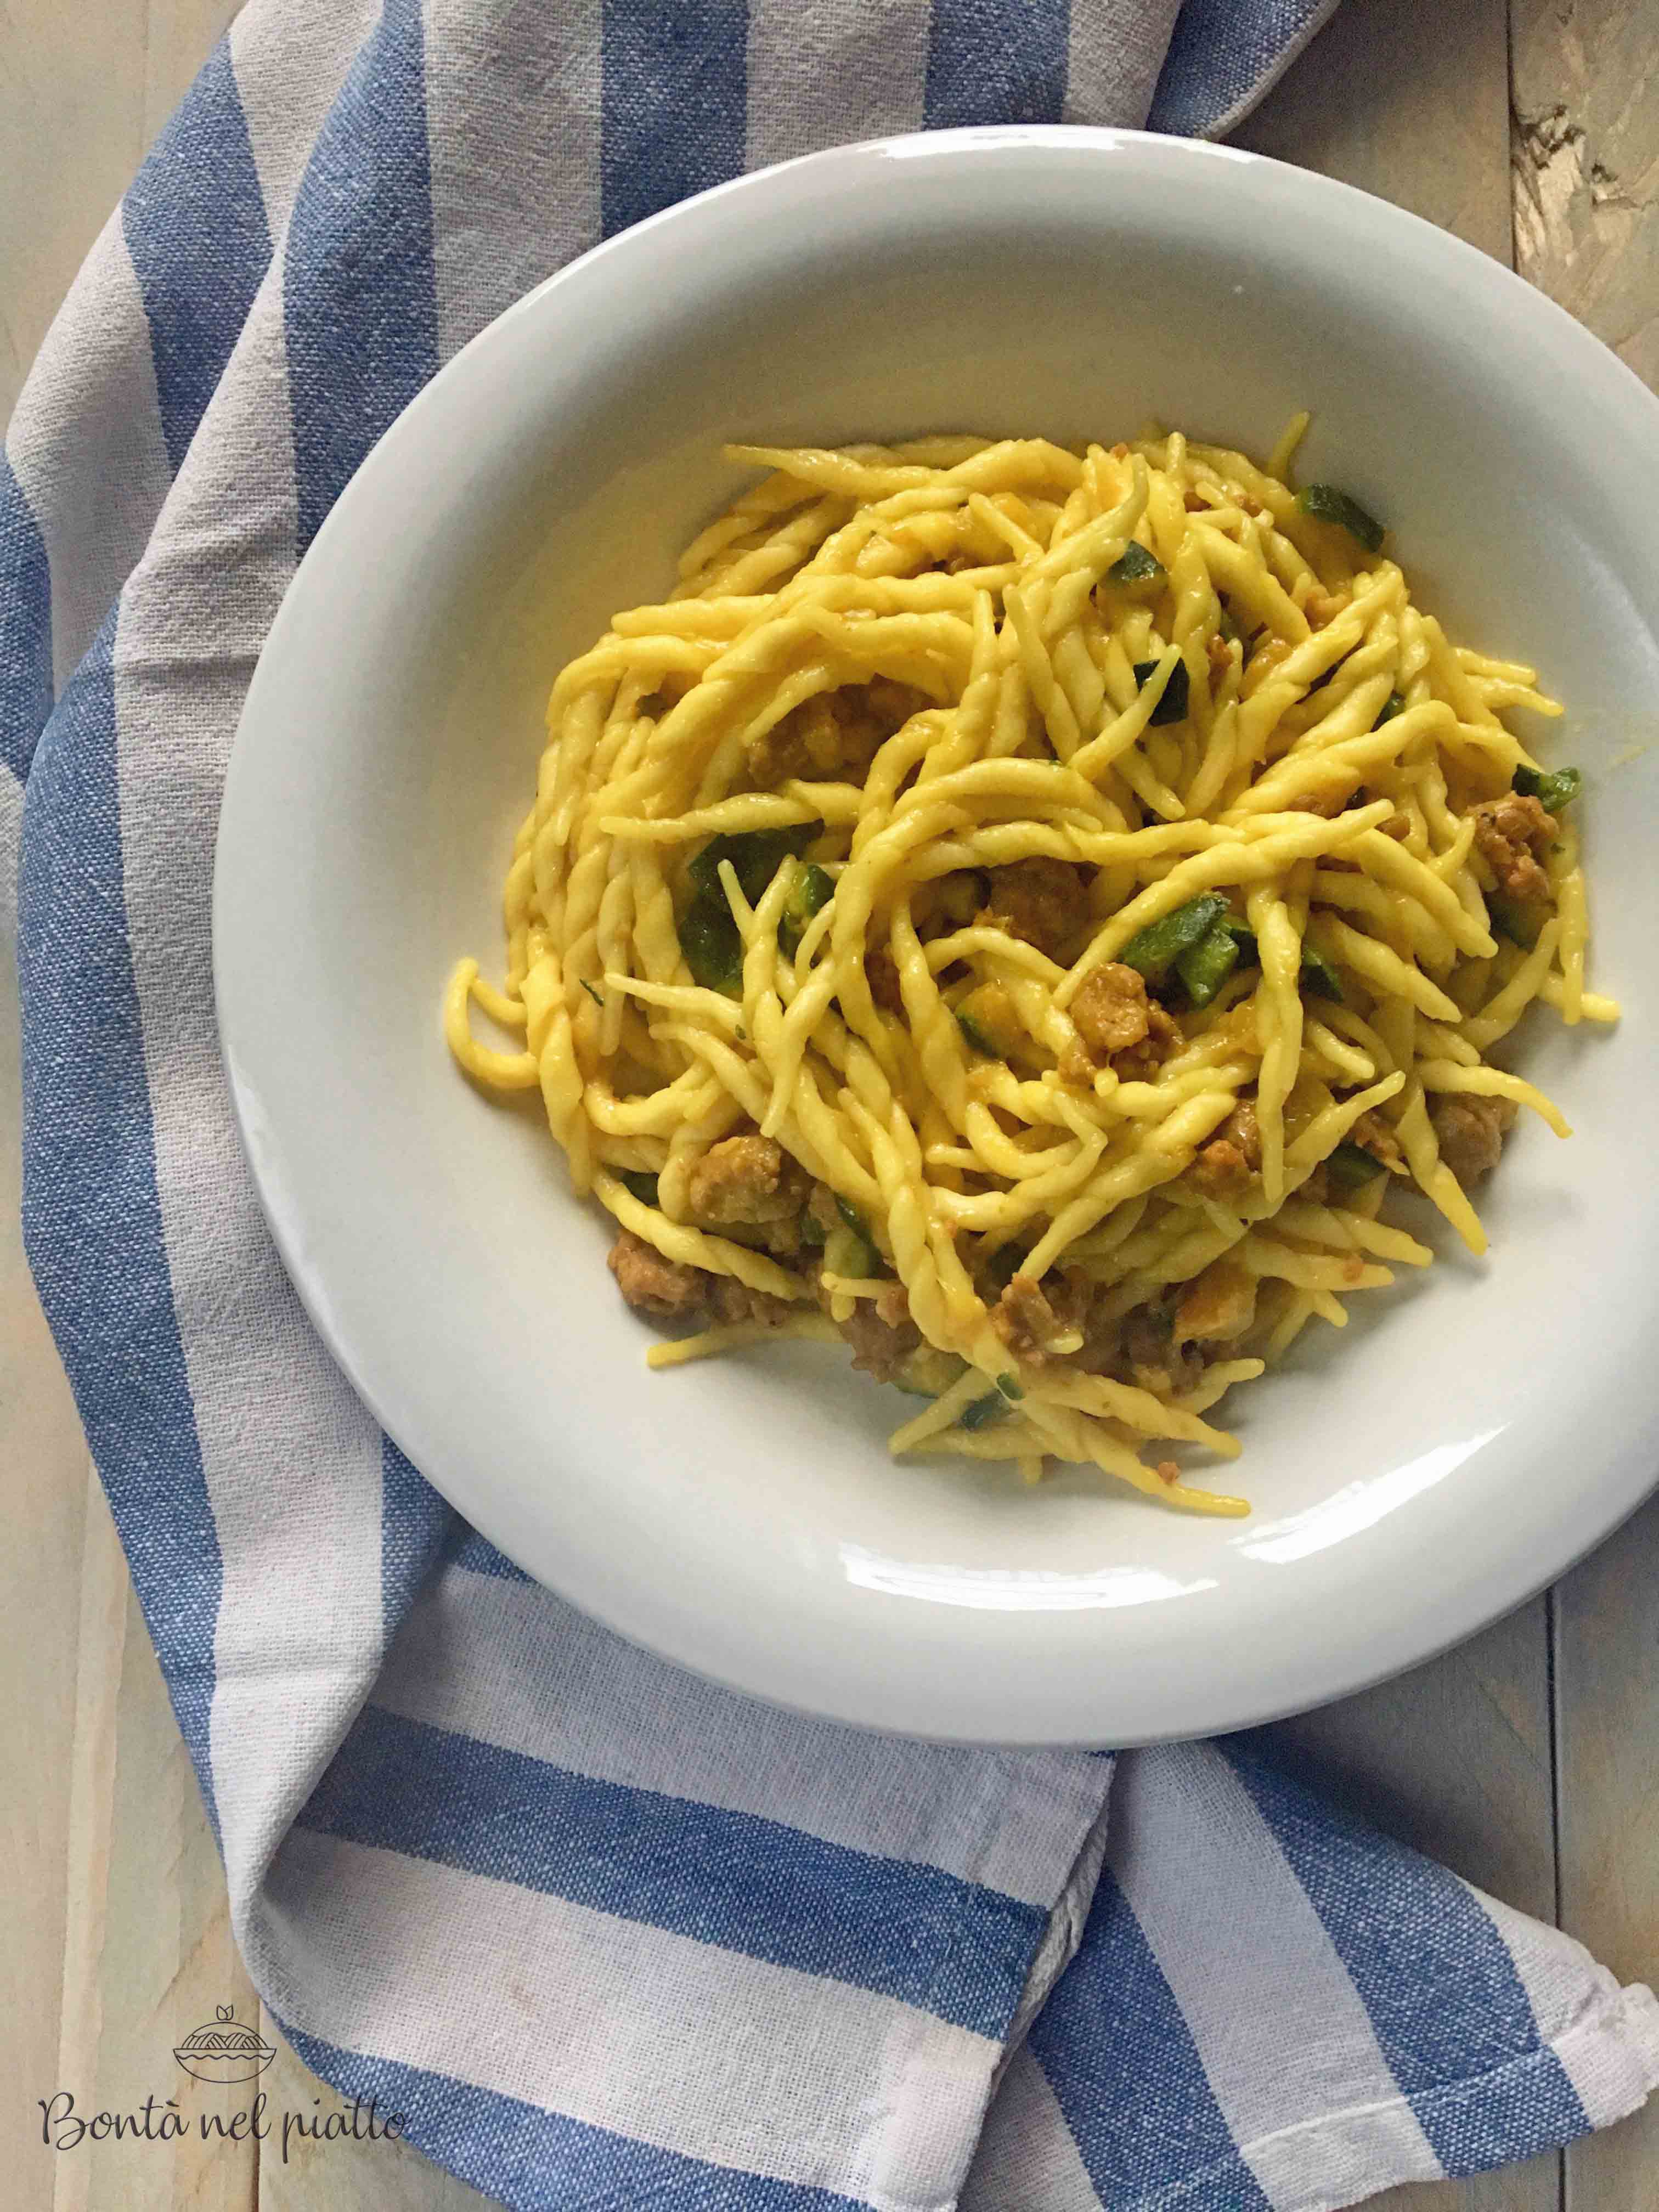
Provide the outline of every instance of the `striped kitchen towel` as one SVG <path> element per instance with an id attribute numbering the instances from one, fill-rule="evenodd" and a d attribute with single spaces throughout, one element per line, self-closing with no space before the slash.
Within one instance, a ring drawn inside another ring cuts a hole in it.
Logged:
<path id="1" fill-rule="evenodd" d="M 225 1857 L 237 1936 L 255 1981 L 302 2057 L 343 2094 L 376 2094 L 429 2155 L 511 2206 L 694 2211 L 1242 2212 L 1347 2204 L 1401 2179 L 1462 2173 L 1522 2157 L 1629 2112 L 1659 2077 L 1659 2008 L 1560 1937 L 1313 1800 L 1241 1742 L 1106 1756 L 933 1747 L 868 1736 L 752 1704 L 623 1644 L 526 1580 L 457 1519 L 375 1428 L 313 1336 L 261 1222 L 216 1051 L 209 888 L 221 782 L 250 671 L 296 562 L 362 454 L 445 358 L 523 290 L 604 234 L 748 165 L 878 131 L 1022 118 L 1223 128 L 1329 10 L 1313 0 L 251 0 L 100 237 L 27 385 L 0 471 L 0 856 L 18 868 L 28 1249 Z"/>

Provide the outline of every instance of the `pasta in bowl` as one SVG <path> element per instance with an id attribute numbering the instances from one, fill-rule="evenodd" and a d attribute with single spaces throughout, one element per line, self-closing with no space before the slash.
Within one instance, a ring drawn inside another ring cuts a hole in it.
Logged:
<path id="1" fill-rule="evenodd" d="M 611 1267 L 628 1304 L 659 1322 L 698 1324 L 649 1354 L 659 1368 L 774 1335 L 845 1338 L 858 1365 L 926 1399 L 891 1449 L 1013 1461 L 1035 1482 L 1050 1462 L 1089 1464 L 1176 1507 L 1234 1515 L 1245 1502 L 1188 1479 L 1175 1451 L 1233 1457 L 1237 1441 L 1208 1418 L 1229 1389 L 1258 1376 L 1311 1320 L 1342 1326 L 1345 1298 L 1431 1261 L 1431 1246 L 1382 1212 L 1394 1190 L 1415 1192 L 1478 1254 L 1486 1242 L 1471 1197 L 1522 1105 L 1570 1133 L 1547 1097 L 1489 1057 L 1538 999 L 1570 1024 L 1616 1016 L 1586 985 L 1587 902 L 1571 815 L 1577 771 L 1544 769 L 1503 718 L 1513 708 L 1557 714 L 1528 668 L 1455 645 L 1415 599 L 1378 521 L 1334 485 L 1291 486 L 1299 416 L 1266 465 L 1171 431 L 1107 447 L 955 436 L 840 449 L 729 448 L 767 475 L 693 542 L 668 599 L 623 611 L 553 686 L 546 754 L 506 881 L 506 988 L 459 963 L 445 1004 L 454 1057 L 487 1090 L 538 1090 L 574 1181 L 617 1218 Z M 475 1036 L 472 1010 L 511 1035 L 511 1048 Z"/>

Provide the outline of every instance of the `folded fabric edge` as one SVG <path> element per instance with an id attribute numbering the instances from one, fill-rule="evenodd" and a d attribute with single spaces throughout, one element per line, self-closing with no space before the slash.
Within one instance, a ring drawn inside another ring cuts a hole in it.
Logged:
<path id="1" fill-rule="evenodd" d="M 1110 1807 L 1109 1782 L 1115 1767 L 1115 1754 L 1107 1754 L 1107 1793 L 1052 1911 L 1006 2037 L 1005 2047 L 992 2081 L 993 2097 L 1061 1975 L 1081 1945 L 1109 1845 Z"/>
<path id="2" fill-rule="evenodd" d="M 1188 0 L 1177 23 L 1149 112 L 1146 128 L 1170 135 L 1218 139 L 1237 126 L 1278 83 L 1335 13 L 1340 0 L 1304 0 L 1309 13 L 1279 45 L 1267 39 L 1260 65 L 1245 88 L 1218 109 L 1211 61 L 1218 35 L 1224 38 L 1237 27 L 1224 17 L 1233 0 Z"/>
<path id="3" fill-rule="evenodd" d="M 1551 2045 L 1571 2079 L 1593 2128 L 1600 2128 L 1631 2115 L 1659 2087 L 1659 1999 L 1647 1984 L 1634 1984 L 1620 1988 L 1614 1984 L 1606 1996 L 1558 2035 Z"/>
<path id="4" fill-rule="evenodd" d="M 1328 2182 L 1274 2196 L 1275 2212 L 1341 2212 L 1396 2185 L 1428 2179 L 1408 2153 L 1415 2122 L 1435 2106 L 1455 2106 L 1476 2121 L 1487 2115 L 1498 2130 L 1543 2061 L 1555 2059 L 1572 2081 L 1591 2133 L 1630 2117 L 1659 2086 L 1659 2000 L 1646 1984 L 1613 1985 L 1559 2035 L 1481 2075 L 1445 2083 L 1410 2100 L 1404 2097 L 1330 2112 L 1243 2143 L 1238 2154 L 1255 2172 L 1272 2165 L 1282 2174 L 1284 2152 L 1319 2174 L 1342 2171 L 1357 2177 L 1351 2193 L 1328 2194 Z M 1549 2129 L 1535 2140 L 1460 2166 L 1454 2179 L 1498 2169 L 1578 2137 Z"/>
<path id="5" fill-rule="evenodd" d="M 1253 83 L 1249 91 L 1199 135 L 1217 139 L 1238 126 L 1279 82 L 1335 14 L 1340 0 L 1323 0 Z"/>

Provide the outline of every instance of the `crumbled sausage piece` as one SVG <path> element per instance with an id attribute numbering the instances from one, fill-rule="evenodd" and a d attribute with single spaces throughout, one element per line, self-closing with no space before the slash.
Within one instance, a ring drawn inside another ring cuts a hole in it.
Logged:
<path id="1" fill-rule="evenodd" d="M 1179 1025 L 1160 1004 L 1150 997 L 1139 972 L 1121 963 L 1110 963 L 1089 972 L 1069 1009 L 1080 1043 L 1081 1054 L 1063 1058 L 1060 1073 L 1066 1080 L 1090 1081 L 1095 1067 L 1109 1062 L 1122 1081 L 1151 1080 L 1162 1063 L 1182 1040 Z"/>
<path id="2" fill-rule="evenodd" d="M 757 1227 L 799 1217 L 806 1195 L 805 1173 L 775 1140 L 757 1135 L 738 1135 L 717 1142 L 691 1169 L 687 1185 L 688 1211 L 699 1225 L 720 1230 Z"/>
<path id="3" fill-rule="evenodd" d="M 1073 1357 L 1072 1364 L 1083 1372 L 1097 1375 L 1119 1373 L 1124 1367 L 1124 1320 L 1110 1311 L 1109 1300 L 1097 1296 L 1091 1299 L 1090 1309 L 1080 1319 L 1084 1340 L 1082 1346 Z"/>
<path id="4" fill-rule="evenodd" d="M 914 914 L 918 933 L 924 939 L 970 925 L 981 907 L 987 878 L 976 870 L 958 870 L 918 887 Z"/>
<path id="5" fill-rule="evenodd" d="M 1218 1199 L 1240 1194 L 1249 1181 L 1250 1170 L 1242 1151 L 1225 1139 L 1214 1139 L 1198 1152 L 1190 1171 L 1191 1182 L 1203 1195 Z"/>
<path id="6" fill-rule="evenodd" d="M 1512 1100 L 1468 1094 L 1445 1094 L 1436 1100 L 1430 1116 L 1439 1146 L 1441 1158 L 1464 1187 L 1490 1173 L 1499 1161 L 1504 1136 L 1516 1117 L 1517 1108 Z"/>
<path id="7" fill-rule="evenodd" d="M 1201 1375 L 1205 1359 L 1200 1350 L 1192 1343 L 1180 1344 L 1176 1341 L 1172 1313 L 1160 1304 L 1135 1308 L 1125 1319 L 1123 1329 L 1124 1354 L 1131 1379 L 1142 1388 L 1172 1394 L 1193 1386 Z"/>
<path id="8" fill-rule="evenodd" d="M 1219 1198 L 1240 1194 L 1261 1164 L 1259 1119 L 1255 1103 L 1243 1100 L 1223 1122 L 1213 1138 L 1199 1152 L 1189 1172 L 1192 1183 L 1205 1195 Z"/>
<path id="9" fill-rule="evenodd" d="M 1034 1363 L 1046 1357 L 1044 1343 L 1059 1334 L 1059 1324 L 1042 1292 L 1041 1285 L 1030 1276 L 1017 1273 L 1002 1292 L 992 1311 L 992 1326 L 1016 1358 Z"/>
<path id="10" fill-rule="evenodd" d="M 1258 1112 L 1254 1100 L 1248 1098 L 1241 1101 L 1222 1125 L 1222 1133 L 1242 1150 L 1249 1168 L 1253 1173 L 1261 1167 L 1261 1152 Z"/>
<path id="11" fill-rule="evenodd" d="M 1070 1273 L 1060 1278 L 1049 1277 L 1041 1282 L 1027 1273 L 1015 1273 L 991 1313 L 992 1326 L 1017 1359 L 1037 1366 L 1056 1353 L 1054 1347 L 1081 1334 L 1093 1288 L 1080 1273 Z"/>
<path id="12" fill-rule="evenodd" d="M 811 1188 L 805 1208 L 806 1214 L 826 1234 L 843 1221 L 835 1192 L 828 1185 L 815 1182 Z"/>
<path id="13" fill-rule="evenodd" d="M 898 968 L 892 952 L 886 946 L 876 946 L 866 951 L 864 962 L 865 975 L 874 1002 L 881 1009 L 902 1015 L 904 1006 Z"/>
<path id="14" fill-rule="evenodd" d="M 1206 646 L 1206 657 L 1212 674 L 1217 679 L 1224 678 L 1235 660 L 1233 643 L 1218 630 L 1211 635 Z"/>
<path id="15" fill-rule="evenodd" d="M 1350 1140 L 1368 1152 L 1391 1172 L 1403 1175 L 1408 1172 L 1407 1162 L 1392 1126 L 1378 1113 L 1372 1109 L 1361 1115 L 1350 1130 Z"/>
<path id="16" fill-rule="evenodd" d="M 1208 1342 L 1231 1341 L 1243 1334 L 1254 1321 L 1258 1280 L 1237 1261 L 1219 1259 L 1210 1266 L 1184 1288 L 1176 1310 L 1172 1340 L 1178 1347 L 1195 1340 Z"/>
<path id="17" fill-rule="evenodd" d="M 1088 896 L 1082 878 L 1075 866 L 1048 856 L 1036 856 L 989 871 L 988 914 L 1006 931 L 1058 959 L 1089 921 Z"/>
<path id="18" fill-rule="evenodd" d="M 654 1319 L 671 1320 L 684 1318 L 700 1310 L 708 1302 L 715 1280 L 706 1271 L 671 1260 L 633 1231 L 623 1229 L 609 1255 L 608 1264 L 629 1308 Z"/>
<path id="19" fill-rule="evenodd" d="M 1350 605 L 1350 595 L 1345 592 L 1332 594 L 1317 589 L 1310 592 L 1304 605 L 1304 611 L 1311 627 L 1316 629 L 1327 626 Z"/>
<path id="20" fill-rule="evenodd" d="M 753 1289 L 732 1277 L 713 1277 L 708 1300 L 715 1321 L 723 1323 L 750 1322 L 776 1328 L 789 1318 L 793 1310 L 791 1302 Z"/>
<path id="21" fill-rule="evenodd" d="M 864 686 L 853 688 L 862 692 L 861 712 L 879 726 L 884 738 L 894 733 L 915 714 L 933 704 L 928 694 L 918 688 L 886 677 L 876 677 Z"/>
<path id="22" fill-rule="evenodd" d="M 1122 1081 L 1152 1081 L 1164 1060 L 1178 1049 L 1183 1040 L 1178 1023 L 1155 999 L 1149 1003 L 1149 1030 L 1145 1041 L 1115 1055 L 1111 1065 Z"/>
<path id="23" fill-rule="evenodd" d="M 1152 1029 L 1152 1009 L 1144 977 L 1134 968 L 1114 961 L 1091 970 L 1077 991 L 1069 1012 L 1083 1045 L 1097 1065 L 1103 1065 L 1113 1054 L 1144 1042 Z"/>
<path id="24" fill-rule="evenodd" d="M 1018 1272 L 1010 1279 L 1000 1277 L 997 1266 L 1018 1256 L 1013 1248 L 1006 1248 L 976 1274 L 982 1294 L 993 1309 L 993 1325 L 1017 1358 L 1040 1367 L 1046 1357 L 1059 1357 L 1086 1374 L 1114 1372 L 1121 1364 L 1121 1322 L 1110 1310 L 1110 1302 L 1081 1268 L 1050 1273 L 1039 1283 Z M 1073 1352 L 1050 1354 L 1045 1347 L 1077 1335 L 1083 1340 Z"/>
<path id="25" fill-rule="evenodd" d="M 1510 793 L 1474 807 L 1475 845 L 1493 871 L 1500 889 L 1511 898 L 1525 902 L 1547 899 L 1550 884 L 1540 860 L 1559 831 L 1559 823 L 1535 796 Z"/>
<path id="26" fill-rule="evenodd" d="M 1068 1039 L 1060 1050 L 1057 1063 L 1057 1072 L 1062 1082 L 1086 1088 L 1093 1085 L 1097 1071 L 1097 1065 L 1079 1042 Z"/>
<path id="27" fill-rule="evenodd" d="M 878 678 L 866 684 L 848 686 L 807 699 L 752 742 L 748 749 L 749 768 L 756 782 L 765 788 L 792 776 L 809 778 L 847 777 L 861 781 L 880 745 L 918 711 L 932 703 L 924 692 L 886 678 Z"/>
<path id="28" fill-rule="evenodd" d="M 908 1358 L 921 1344 L 921 1332 L 908 1316 L 908 1307 L 902 1319 L 884 1319 L 878 1301 L 860 1297 L 848 1319 L 838 1323 L 842 1334 L 854 1349 L 853 1367 L 865 1370 L 884 1382 L 892 1381 Z"/>

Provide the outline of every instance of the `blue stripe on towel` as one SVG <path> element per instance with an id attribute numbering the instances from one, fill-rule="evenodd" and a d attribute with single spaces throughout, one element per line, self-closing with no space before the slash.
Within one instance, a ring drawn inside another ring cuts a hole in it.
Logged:
<path id="1" fill-rule="evenodd" d="M 114 653 L 118 610 L 112 609 L 42 736 L 27 785 L 19 887 L 19 958 L 23 1006 L 24 1232 L 29 1259 L 118 1526 L 152 1638 L 167 1658 L 167 1686 L 210 1813 L 216 1813 L 208 1744 L 222 1563 L 206 1485 L 163 1233 L 140 1012 L 127 935 L 117 769 Z"/>
<path id="2" fill-rule="evenodd" d="M 394 1443 L 383 1436 L 381 1459 L 381 1590 L 383 1632 L 388 1641 L 409 1611 L 452 1533 L 459 1527 L 459 1516 L 425 1480 Z"/>
<path id="3" fill-rule="evenodd" d="M 299 1820 L 301 1826 L 361 1844 L 399 1852 L 529 1888 L 793 1969 L 878 1991 L 989 2038 L 1008 2027 L 1047 1917 L 1038 1908 L 931 1868 L 864 1853 L 756 1816 L 600 1780 L 370 1706 L 363 1711 Z"/>
<path id="4" fill-rule="evenodd" d="M 1102 2207 L 1168 2207 L 1168 2212 L 1272 2212 L 1268 2201 L 1243 2161 L 1211 2088 L 1193 2036 L 1121 1887 L 1107 1870 L 1096 1890 L 1081 1945 L 1033 2026 L 1029 2046 L 1053 2090 Z"/>
<path id="5" fill-rule="evenodd" d="M 669 7 L 656 0 L 602 0 L 601 218 L 605 235 L 613 234 L 692 194 L 739 173 L 744 165 L 746 124 L 748 13 L 742 0 L 690 0 Z"/>
<path id="6" fill-rule="evenodd" d="M 295 202 L 284 264 L 284 300 L 301 552 L 306 550 L 331 506 L 372 447 L 436 371 L 438 340 L 422 15 L 418 0 L 386 0 L 380 22 L 360 50 L 318 137 Z"/>
<path id="7" fill-rule="evenodd" d="M 176 474 L 228 363 L 271 258 L 271 240 L 246 125 L 226 41 L 222 40 L 149 154 L 122 204 L 124 234 L 149 322 L 161 425 L 170 465 Z"/>
<path id="8" fill-rule="evenodd" d="M 459 1568 L 477 1574 L 527 1583 L 533 1579 L 489 1543 L 477 1532 L 469 1528 L 454 1552 L 452 1564 Z"/>
<path id="9" fill-rule="evenodd" d="M 1245 1784 L 1329 1935 L 1364 2005 L 1385 2058 L 1447 2172 L 1456 2177 L 1569 2140 L 1587 2129 L 1588 2121 L 1565 2070 L 1542 2045 L 1532 2006 L 1502 1936 L 1475 1895 L 1450 1872 L 1358 1821 L 1335 1802 L 1314 1797 L 1249 1749 L 1236 1741 L 1221 1747 Z"/>
<path id="10" fill-rule="evenodd" d="M 1208 135 L 1237 112 L 1270 75 L 1274 75 L 1333 9 L 1336 0 L 1183 0 L 1154 94 L 1146 127 L 1164 134 L 1199 137 Z"/>
<path id="11" fill-rule="evenodd" d="M 1066 83 L 1070 19 L 1070 0 L 933 0 L 924 106 L 925 127 L 1060 121 Z"/>
<path id="12" fill-rule="evenodd" d="M 833 2191 L 726 2167 L 647 2143 L 453 2077 L 338 2047 L 283 2022 L 282 2031 L 305 2063 L 345 2097 L 360 2100 L 365 2128 L 371 2098 L 380 2121 L 396 2115 L 401 2137 L 490 2197 L 522 2212 L 857 2212 L 861 2202 Z"/>
<path id="13" fill-rule="evenodd" d="M 0 761 L 21 780 L 26 778 L 39 737 L 52 710 L 53 693 L 51 584 L 48 558 L 41 531 L 7 457 L 0 451 Z"/>

